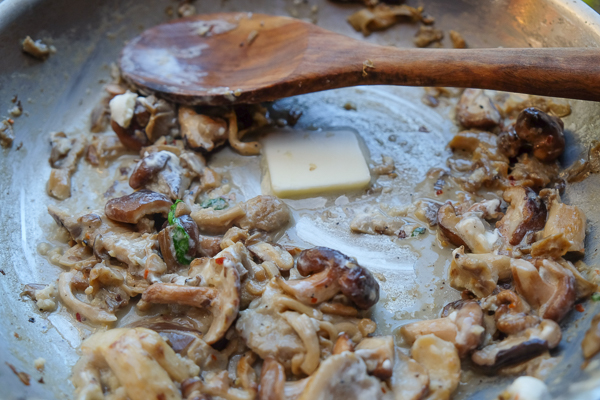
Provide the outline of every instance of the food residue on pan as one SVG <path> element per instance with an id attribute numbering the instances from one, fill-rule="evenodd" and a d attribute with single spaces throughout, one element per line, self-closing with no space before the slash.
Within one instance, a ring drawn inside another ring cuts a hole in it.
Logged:
<path id="1" fill-rule="evenodd" d="M 291 127 L 301 114 L 280 115 L 270 104 L 227 107 L 187 107 L 142 94 L 119 79 L 106 86 L 106 94 L 92 114 L 90 133 L 50 133 L 48 194 L 55 199 L 47 208 L 63 236 L 61 246 L 38 245 L 38 252 L 63 269 L 56 283 L 28 285 L 24 290 L 45 313 L 57 308 L 72 315 L 73 323 L 94 331 L 82 344 L 72 378 L 76 398 L 261 399 L 450 399 L 467 375 L 529 375 L 515 379 L 499 397 L 505 400 L 549 395 L 543 379 L 558 360 L 556 350 L 562 338 L 564 318 L 594 294 L 598 287 L 589 267 L 576 259 L 584 256 L 587 221 L 581 209 L 560 199 L 567 183 L 597 172 L 597 145 L 590 150 L 589 159 L 564 172 L 557 160 L 566 148 L 561 117 L 570 113 L 569 105 L 540 98 L 483 91 L 428 88 L 426 100 L 431 106 L 454 103 L 458 133 L 451 139 L 446 167 L 429 170 L 420 187 L 428 194 L 398 208 L 373 201 L 360 210 L 348 198 L 377 199 L 407 169 L 396 163 L 393 150 L 372 161 L 358 132 L 335 130 L 296 130 Z M 376 241 L 385 249 L 428 243 L 421 254 L 450 248 L 446 275 L 437 277 L 456 291 L 434 319 L 405 318 L 398 330 L 390 333 L 375 309 L 387 295 L 381 287 L 394 276 L 374 271 L 353 256 L 351 245 L 339 250 L 322 236 L 322 245 L 308 246 L 295 229 L 305 221 L 298 210 L 305 208 L 317 219 L 344 219 L 350 235 Z M 380 4 L 353 18 L 357 29 L 366 34 L 406 18 L 430 24 L 420 9 Z M 587 359 L 600 351 L 597 317 L 581 345 Z M 92 197 L 78 190 L 76 177 L 86 171 L 92 184 L 104 187 L 102 196 Z M 336 216 L 327 207 L 326 192 L 336 193 L 334 205 L 352 210 Z M 244 157 L 261 157 L 264 171 L 244 167 Z M 441 40 L 441 33 L 426 26 L 420 29 L 429 36 L 425 45 Z M 253 196 L 243 195 L 242 186 L 260 182 Z M 464 38 L 450 32 L 455 48 L 465 47 Z M 9 365 L 26 385 L 30 377 Z M 222 162 L 223 152 L 230 152 L 235 162 Z M 46 360 L 38 359 L 34 365 L 41 371 Z M 388 180 L 388 187 L 377 186 L 378 179 Z M 358 110 L 348 102 L 345 109 Z"/>

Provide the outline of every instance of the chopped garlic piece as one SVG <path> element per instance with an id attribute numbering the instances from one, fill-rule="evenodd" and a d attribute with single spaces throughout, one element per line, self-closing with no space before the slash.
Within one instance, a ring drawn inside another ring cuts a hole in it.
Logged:
<path id="1" fill-rule="evenodd" d="M 550 400 L 551 398 L 546 385 L 539 379 L 527 376 L 523 376 L 516 379 L 506 390 L 500 397 L 507 400 Z"/>
<path id="2" fill-rule="evenodd" d="M 45 359 L 40 357 L 35 360 L 34 361 L 34 366 L 37 370 L 41 372 L 44 370 L 46 361 Z"/>

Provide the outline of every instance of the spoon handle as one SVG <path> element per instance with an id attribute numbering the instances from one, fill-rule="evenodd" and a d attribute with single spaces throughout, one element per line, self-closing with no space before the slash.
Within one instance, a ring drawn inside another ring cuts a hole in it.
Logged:
<path id="1" fill-rule="evenodd" d="M 600 49 L 592 48 L 527 48 L 511 49 L 507 48 L 481 49 L 402 49 L 374 46 L 364 50 L 362 81 L 355 84 L 389 84 L 394 85 L 480 88 L 575 99 L 600 101 Z"/>

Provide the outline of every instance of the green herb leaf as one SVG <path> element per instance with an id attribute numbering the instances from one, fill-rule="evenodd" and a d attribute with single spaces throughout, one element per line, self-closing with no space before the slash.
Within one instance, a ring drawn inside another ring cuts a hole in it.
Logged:
<path id="1" fill-rule="evenodd" d="M 174 201 L 176 202 L 171 206 L 171 208 L 168 214 L 168 221 L 169 225 L 174 225 L 177 218 L 175 218 L 175 213 L 177 205 L 183 201 L 179 200 Z"/>
<path id="2" fill-rule="evenodd" d="M 222 210 L 228 207 L 228 203 L 224 198 L 220 197 L 217 197 L 219 198 L 205 200 L 201 205 L 204 208 L 212 208 L 215 210 Z"/>
<path id="3" fill-rule="evenodd" d="M 422 227 L 421 227 L 414 229 L 412 232 L 411 237 L 416 237 L 417 235 L 424 234 L 426 231 L 426 229 Z"/>
<path id="4" fill-rule="evenodd" d="M 595 293 L 593 294 L 592 294 L 591 298 L 592 300 L 597 302 L 600 301 L 600 293 Z"/>
<path id="5" fill-rule="evenodd" d="M 177 260 L 180 264 L 189 265 L 192 259 L 188 256 L 190 237 L 180 222 L 179 218 L 175 217 L 175 212 L 178 204 L 182 202 L 181 200 L 177 200 L 172 206 L 168 214 L 168 222 L 170 226 L 174 226 L 172 237 Z"/>
<path id="6" fill-rule="evenodd" d="M 176 218 L 176 224 L 174 227 L 172 237 L 176 255 L 177 260 L 180 264 L 189 265 L 192 260 L 187 254 L 189 250 L 190 237 L 183 227 L 180 223 L 178 218 Z"/>

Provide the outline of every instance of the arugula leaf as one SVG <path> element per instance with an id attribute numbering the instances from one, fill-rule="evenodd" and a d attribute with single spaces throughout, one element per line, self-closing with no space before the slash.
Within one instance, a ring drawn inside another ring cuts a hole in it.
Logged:
<path id="1" fill-rule="evenodd" d="M 425 228 L 421 227 L 417 228 L 412 231 L 411 237 L 416 237 L 417 235 L 424 234 L 426 232 Z"/>
<path id="2" fill-rule="evenodd" d="M 174 226 L 172 237 L 177 260 L 180 264 L 189 265 L 192 260 L 187 254 L 189 250 L 189 245 L 190 237 L 181 223 L 179 218 L 175 217 L 175 211 L 178 204 L 182 202 L 181 200 L 177 200 L 172 206 L 168 214 L 168 222 L 170 226 Z"/>
<path id="3" fill-rule="evenodd" d="M 594 293 L 593 295 L 592 293 L 591 299 L 596 302 L 600 301 L 600 293 Z"/>
<path id="4" fill-rule="evenodd" d="M 201 207 L 206 208 L 212 208 L 215 210 L 222 210 L 228 207 L 228 203 L 224 198 L 220 197 L 213 199 L 208 199 L 203 202 L 202 201 Z"/>

